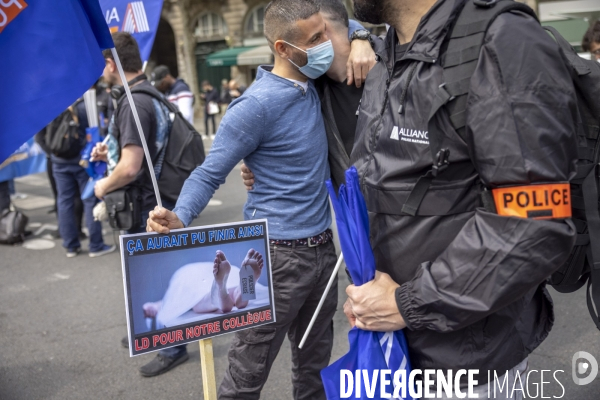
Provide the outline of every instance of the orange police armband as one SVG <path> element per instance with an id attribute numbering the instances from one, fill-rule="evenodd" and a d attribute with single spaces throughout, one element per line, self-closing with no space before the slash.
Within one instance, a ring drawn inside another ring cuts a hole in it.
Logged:
<path id="1" fill-rule="evenodd" d="M 559 183 L 557 184 L 545 184 L 522 186 L 498 188 L 492 190 L 492 192 L 498 215 L 507 216 L 536 219 L 548 219 L 569 218 L 572 216 L 571 205 L 571 192 L 569 183 Z"/>

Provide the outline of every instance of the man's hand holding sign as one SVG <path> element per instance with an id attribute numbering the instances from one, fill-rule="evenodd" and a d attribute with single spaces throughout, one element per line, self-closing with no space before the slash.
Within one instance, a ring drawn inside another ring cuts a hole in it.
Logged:
<path id="1" fill-rule="evenodd" d="M 147 232 L 155 232 L 159 233 L 168 234 L 173 229 L 180 229 L 185 227 L 177 215 L 173 212 L 161 207 L 156 206 L 154 210 L 150 212 L 146 228 Z"/>

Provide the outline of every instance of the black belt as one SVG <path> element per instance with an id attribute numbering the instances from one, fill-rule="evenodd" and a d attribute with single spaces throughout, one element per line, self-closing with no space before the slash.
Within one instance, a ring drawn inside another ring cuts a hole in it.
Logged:
<path id="1" fill-rule="evenodd" d="M 278 245 L 290 247 L 297 246 L 301 246 L 316 247 L 329 242 L 333 240 L 333 234 L 330 228 L 326 230 L 326 231 L 318 235 L 312 237 L 306 238 L 289 240 L 279 239 L 273 239 L 269 241 L 271 245 Z"/>

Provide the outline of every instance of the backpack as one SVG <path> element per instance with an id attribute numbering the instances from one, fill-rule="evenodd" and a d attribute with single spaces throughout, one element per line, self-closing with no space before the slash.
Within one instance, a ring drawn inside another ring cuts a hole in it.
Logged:
<path id="1" fill-rule="evenodd" d="M 176 106 L 168 101 L 160 92 L 153 88 L 133 87 L 131 93 L 142 93 L 152 97 L 162 103 L 169 111 L 172 123 L 164 151 L 152 156 L 154 165 L 161 161 L 160 174 L 157 182 L 160 194 L 165 199 L 173 203 L 177 201 L 184 183 L 193 171 L 204 162 L 205 154 L 202 137 L 184 117 Z"/>
<path id="2" fill-rule="evenodd" d="M 561 55 L 569 69 L 576 89 L 580 122 L 578 133 L 578 151 L 577 174 L 571 182 L 573 220 L 578 232 L 576 244 L 566 264 L 550 278 L 550 283 L 560 293 L 570 293 L 576 291 L 587 283 L 587 303 L 590 314 L 598 329 L 600 329 L 600 261 L 599 165 L 600 161 L 600 143 L 599 139 L 600 125 L 600 62 L 582 59 L 567 41 L 553 27 L 544 27 L 554 38 L 559 46 Z"/>
<path id="3" fill-rule="evenodd" d="M 25 237 L 25 228 L 28 222 L 28 217 L 18 211 L 12 211 L 8 208 L 0 211 L 0 244 L 7 244 L 11 245 L 23 242 Z"/>
<path id="4" fill-rule="evenodd" d="M 47 147 L 54 156 L 66 159 L 72 159 L 79 156 L 85 144 L 79 134 L 79 120 L 76 113 L 76 106 L 84 100 L 80 99 L 62 113 L 46 127 L 45 143 Z"/>
<path id="5" fill-rule="evenodd" d="M 578 127 L 578 150 L 577 173 L 571 184 L 572 219 L 577 229 L 577 241 L 566 263 L 549 278 L 548 282 L 560 293 L 572 293 L 587 283 L 587 303 L 590 314 L 596 326 L 600 329 L 600 242 L 599 184 L 600 154 L 599 128 L 600 124 L 600 63 L 580 58 L 570 44 L 553 28 L 543 27 L 553 36 L 559 47 L 562 58 L 571 73 L 577 95 L 581 123 Z M 441 107 L 446 107 L 453 127 L 461 137 L 465 137 L 467 98 L 469 93 L 470 79 L 476 68 L 486 32 L 495 19 L 504 12 L 519 11 L 538 19 L 533 10 L 524 4 L 509 0 L 467 0 L 443 44 L 441 59 L 445 83 L 438 90 L 429 115 L 430 120 Z M 415 215 L 433 179 L 448 167 L 449 150 L 442 148 L 439 138 L 443 135 L 430 128 L 430 148 L 434 163 L 432 169 L 418 180 L 402 209 L 405 214 Z M 495 212 L 495 205 L 489 191 L 484 191 L 481 196 L 484 208 Z"/>

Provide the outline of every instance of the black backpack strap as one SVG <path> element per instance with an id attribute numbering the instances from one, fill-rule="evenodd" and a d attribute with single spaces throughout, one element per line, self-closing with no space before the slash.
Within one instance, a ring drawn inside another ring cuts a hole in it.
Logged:
<path id="1" fill-rule="evenodd" d="M 433 163 L 433 168 L 419 179 L 402 208 L 403 213 L 413 216 L 417 215 L 419 207 L 431 185 L 434 178 L 446 169 L 449 164 L 449 149 L 443 147 L 441 142 L 444 133 L 436 131 L 435 126 L 431 122 L 435 114 L 443 107 L 447 108 L 452 126 L 464 140 L 465 136 L 467 101 L 471 78 L 476 69 L 486 33 L 489 27 L 499 15 L 511 11 L 521 11 L 537 19 L 533 10 L 524 4 L 509 0 L 470 0 L 465 3 L 446 39 L 443 54 L 440 59 L 443 68 L 444 82 L 438 89 L 429 116 L 429 140 Z"/>
<path id="2" fill-rule="evenodd" d="M 588 308 L 596 325 L 600 330 L 600 321 L 597 314 L 600 313 L 600 214 L 598 201 L 599 197 L 598 182 L 598 173 L 600 166 L 597 164 L 588 175 L 585 179 L 582 187 L 583 191 L 590 243 L 588 255 L 588 260 L 591 268 L 590 277 L 590 281 L 588 285 L 587 296 Z M 594 310 L 595 305 L 596 311 Z"/>
<path id="3" fill-rule="evenodd" d="M 154 98 L 159 101 L 163 104 L 168 108 L 170 112 L 179 113 L 179 109 L 173 104 L 166 99 L 159 91 L 153 88 L 134 86 L 131 90 L 132 94 L 135 93 L 140 93 L 145 94 Z"/>
<path id="4" fill-rule="evenodd" d="M 178 107 L 169 101 L 157 90 L 153 88 L 152 89 L 144 88 L 140 88 L 134 87 L 131 92 L 133 93 L 135 89 L 135 93 L 143 93 L 153 97 L 159 101 L 168 108 L 169 111 L 177 115 L 183 124 L 187 125 L 191 130 L 196 131 L 194 126 L 185 118 L 181 112 Z"/>
<path id="5" fill-rule="evenodd" d="M 419 178 L 410 194 L 402 207 L 401 212 L 408 215 L 416 216 L 419 208 L 434 178 L 446 169 L 449 164 L 449 150 L 440 148 L 438 141 L 433 141 L 431 133 L 429 136 L 430 142 L 430 150 L 432 154 L 434 162 L 432 169 Z M 451 97 L 442 84 L 436 93 L 428 119 L 430 121 L 440 108 L 450 101 Z"/>
<path id="6" fill-rule="evenodd" d="M 170 112 L 178 113 L 179 111 L 177 107 L 171 103 L 157 90 L 153 88 L 135 86 L 130 89 L 132 94 L 139 94 L 139 93 L 147 95 L 154 98 L 159 101 L 163 104 L 168 108 Z M 127 96 L 123 95 L 117 102 L 117 110 L 121 103 L 125 100 Z"/>
<path id="7" fill-rule="evenodd" d="M 448 37 L 448 42 L 445 52 L 441 58 L 446 89 L 452 98 L 447 107 L 453 127 L 461 137 L 464 137 L 464 131 L 466 123 L 466 116 L 467 100 L 471 78 L 476 69 L 487 30 L 500 14 L 512 11 L 521 11 L 537 19 L 532 9 L 526 5 L 512 0 L 475 0 L 467 2 L 457 19 Z"/>
<path id="8" fill-rule="evenodd" d="M 170 112 L 177 113 L 180 111 L 164 97 L 159 91 L 153 88 L 147 88 L 135 86 L 130 89 L 132 95 L 139 93 L 147 95 L 156 99 L 166 106 Z M 117 111 L 122 102 L 128 97 L 124 94 L 117 102 L 117 106 L 115 110 L 115 118 L 118 116 Z M 115 139 L 119 140 L 120 133 L 117 128 L 118 124 L 115 124 L 115 129 L 117 130 L 116 134 Z"/>
<path id="9" fill-rule="evenodd" d="M 130 88 L 131 94 L 141 93 L 152 97 L 156 99 L 167 106 L 170 111 L 175 113 L 179 112 L 177 108 L 165 99 L 159 91 L 153 88 L 148 89 L 143 87 L 135 86 Z M 113 137 L 119 142 L 120 133 L 116 119 L 118 115 L 117 111 L 122 102 L 128 97 L 124 93 L 117 102 L 117 107 L 115 108 L 115 112 L 114 116 L 115 120 L 115 126 L 113 132 Z M 140 174 L 144 173 L 145 169 L 143 168 L 138 174 L 133 182 L 136 182 Z M 120 157 L 121 149 L 118 145 L 119 159 Z M 159 153 L 151 157 L 155 158 L 159 156 Z M 157 161 L 153 158 L 152 162 L 154 163 Z M 128 186 L 135 186 L 133 183 Z"/>
<path id="10" fill-rule="evenodd" d="M 585 75 L 590 73 L 591 71 L 590 67 L 587 65 L 583 58 L 579 57 L 571 45 L 554 27 L 548 26 L 544 26 L 543 29 L 547 31 L 553 38 L 559 46 L 563 51 L 563 53 L 572 67 L 576 70 L 579 75 Z"/>

